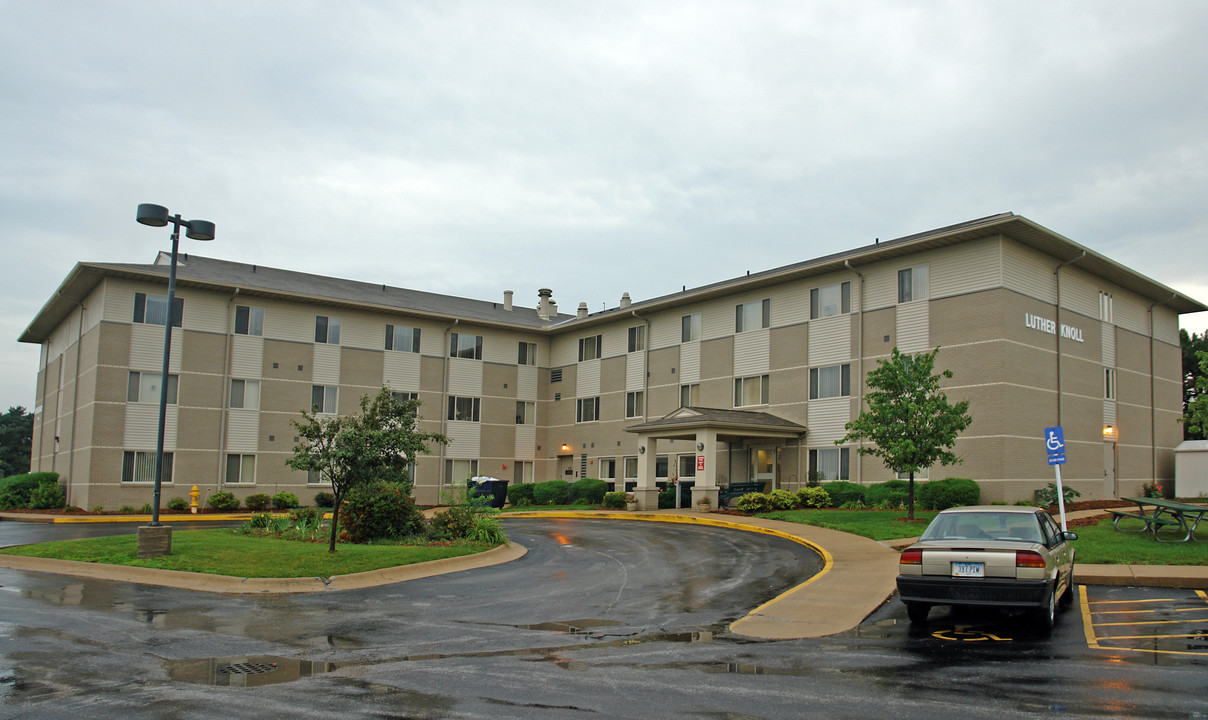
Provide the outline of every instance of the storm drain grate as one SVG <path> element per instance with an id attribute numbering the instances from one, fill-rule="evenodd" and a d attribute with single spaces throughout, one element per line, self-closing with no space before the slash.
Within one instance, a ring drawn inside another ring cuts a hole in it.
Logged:
<path id="1" fill-rule="evenodd" d="M 276 671 L 278 667 L 277 663 L 235 663 L 219 667 L 215 670 L 220 674 L 235 675 L 252 675 L 268 673 Z"/>

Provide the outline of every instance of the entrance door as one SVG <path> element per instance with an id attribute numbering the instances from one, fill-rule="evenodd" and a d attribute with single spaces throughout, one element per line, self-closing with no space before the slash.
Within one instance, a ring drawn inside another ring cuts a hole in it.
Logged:
<path id="1" fill-rule="evenodd" d="M 776 488 L 776 476 L 775 469 L 776 447 L 756 447 L 750 449 L 750 480 L 765 482 L 764 491 L 766 492 Z"/>
<path id="2" fill-rule="evenodd" d="M 573 455 L 560 455 L 557 459 L 557 475 L 555 479 L 564 480 L 570 482 L 574 482 L 574 459 Z"/>
<path id="3" fill-rule="evenodd" d="M 1104 442 L 1104 498 L 1117 498 L 1116 475 L 1116 447 L 1114 442 Z"/>

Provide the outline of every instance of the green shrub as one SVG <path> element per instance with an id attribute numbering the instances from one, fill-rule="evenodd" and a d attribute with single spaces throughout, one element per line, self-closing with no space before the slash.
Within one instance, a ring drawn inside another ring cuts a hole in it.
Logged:
<path id="1" fill-rule="evenodd" d="M 184 511 L 188 510 L 189 506 L 188 502 L 183 498 L 177 497 L 169 500 L 168 503 L 168 508 L 175 511 Z"/>
<path id="2" fill-rule="evenodd" d="M 866 490 L 863 486 L 846 481 L 831 481 L 820 484 L 820 487 L 826 491 L 831 500 L 831 507 L 841 507 L 852 502 L 864 503 Z"/>
<path id="3" fill-rule="evenodd" d="M 799 490 L 797 494 L 798 498 L 798 503 L 801 507 L 810 508 L 822 508 L 831 507 L 831 499 L 829 495 L 823 488 L 810 486 Z"/>
<path id="4" fill-rule="evenodd" d="M 533 503 L 537 505 L 561 505 L 567 503 L 569 492 L 569 484 L 561 479 L 533 484 Z"/>
<path id="5" fill-rule="evenodd" d="M 144 514 L 152 514 L 154 511 L 152 504 L 148 502 L 143 504 L 137 511 Z"/>
<path id="6" fill-rule="evenodd" d="M 667 482 L 662 490 L 659 491 L 657 503 L 659 509 L 670 509 L 677 507 L 677 496 L 678 488 L 676 484 L 672 482 Z"/>
<path id="7" fill-rule="evenodd" d="M 622 491 L 606 492 L 602 500 L 603 507 L 609 509 L 626 509 L 626 493 Z"/>
<path id="8" fill-rule="evenodd" d="M 838 509 L 851 510 L 867 509 L 867 505 L 863 501 L 857 500 L 851 500 L 840 505 Z"/>
<path id="9" fill-rule="evenodd" d="M 747 493 L 737 499 L 735 506 L 740 512 L 754 513 L 767 512 L 771 510 L 771 502 L 769 496 L 763 493 Z"/>
<path id="10" fill-rule="evenodd" d="M 296 494 L 289 492 L 281 491 L 272 496 L 272 502 L 274 507 L 279 510 L 287 510 L 299 507 L 299 499 Z M 404 491 L 409 493 L 409 489 Z"/>
<path id="11" fill-rule="evenodd" d="M 57 481 L 45 480 L 38 485 L 30 494 L 28 507 L 32 509 L 56 509 L 63 508 L 66 504 L 66 497 L 63 489 Z"/>
<path id="12" fill-rule="evenodd" d="M 244 499 L 244 503 L 248 509 L 257 512 L 261 512 L 269 508 L 272 498 L 267 494 L 262 493 L 250 495 Z"/>
<path id="13" fill-rule="evenodd" d="M 569 497 L 572 502 L 583 501 L 591 505 L 600 505 L 603 501 L 604 496 L 607 491 L 607 485 L 605 481 L 593 478 L 583 478 L 570 485 Z"/>
<path id="14" fill-rule="evenodd" d="M 475 527 L 475 515 L 479 514 L 474 506 L 467 504 L 457 504 L 434 516 L 431 522 L 428 535 L 435 540 L 454 540 L 468 537 Z"/>
<path id="15" fill-rule="evenodd" d="M 240 506 L 240 501 L 235 497 L 233 493 L 225 491 L 219 491 L 212 494 L 207 501 L 210 506 L 216 510 L 222 512 L 227 512 L 237 510 Z"/>
<path id="16" fill-rule="evenodd" d="M 243 529 L 262 529 L 270 527 L 272 523 L 272 516 L 266 512 L 256 512 L 247 520 L 243 524 Z"/>
<path id="17" fill-rule="evenodd" d="M 473 515 L 471 526 L 467 534 L 466 539 L 487 544 L 496 545 L 507 544 L 507 539 L 499 520 L 494 512 L 480 512 Z"/>
<path id="18" fill-rule="evenodd" d="M 791 510 L 798 506 L 798 499 L 796 493 L 781 489 L 776 489 L 767 494 L 769 503 L 773 510 Z"/>
<path id="19" fill-rule="evenodd" d="M 1044 489 L 1035 490 L 1035 498 L 1042 506 L 1047 507 L 1057 504 L 1058 498 L 1056 483 L 1051 481 Z M 1063 484 L 1062 493 L 1065 503 L 1069 503 L 1073 502 L 1075 498 L 1080 497 L 1081 493 L 1073 488 Z"/>
<path id="20" fill-rule="evenodd" d="M 315 494 L 314 500 L 315 506 L 321 508 L 330 508 L 334 507 L 334 496 L 331 492 L 321 491 Z"/>
<path id="21" fill-rule="evenodd" d="M 943 480 L 929 481 L 916 488 L 916 502 L 925 509 L 936 510 L 943 510 L 951 507 L 975 505 L 980 501 L 980 488 L 973 480 L 965 478 L 948 478 Z"/>
<path id="22" fill-rule="evenodd" d="M 340 510 L 341 535 L 356 544 L 373 540 L 398 538 L 425 534 L 427 529 L 426 521 L 403 484 L 379 481 L 356 486 L 347 493 Z"/>
<path id="23" fill-rule="evenodd" d="M 58 473 L 52 472 L 34 472 L 0 478 L 0 510 L 28 508 L 31 494 L 44 482 L 53 482 L 57 484 L 59 477 Z"/>
<path id="24" fill-rule="evenodd" d="M 293 523 L 308 523 L 317 522 L 320 516 L 319 512 L 316 508 L 306 507 L 298 507 L 290 510 L 288 516 Z"/>
<path id="25" fill-rule="evenodd" d="M 508 486 L 507 495 L 509 503 L 514 506 L 520 506 L 524 504 L 534 504 L 534 495 L 535 483 L 519 483 Z"/>
<path id="26" fill-rule="evenodd" d="M 1154 482 L 1145 482 L 1142 487 L 1142 496 L 1145 498 L 1164 498 L 1162 487 Z"/>
<path id="27" fill-rule="evenodd" d="M 872 484 L 866 487 L 865 501 L 869 506 L 880 507 L 889 503 L 885 509 L 891 509 L 899 507 L 905 504 L 909 496 L 909 480 L 894 480 Z"/>

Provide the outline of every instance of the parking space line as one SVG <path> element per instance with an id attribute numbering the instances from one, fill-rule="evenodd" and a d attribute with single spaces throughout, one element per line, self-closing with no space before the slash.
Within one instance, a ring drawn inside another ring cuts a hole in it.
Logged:
<path id="1" fill-rule="evenodd" d="M 1208 617 L 1182 617 L 1171 620 L 1135 620 L 1124 622 L 1099 622 L 1106 616 L 1130 614 L 1137 618 L 1160 613 L 1167 615 L 1171 613 L 1194 611 L 1205 612 L 1208 608 L 1202 607 L 1170 607 L 1170 605 L 1186 603 L 1190 597 L 1148 598 L 1133 600 L 1114 600 L 1092 601 L 1085 585 L 1079 585 L 1079 601 L 1083 619 L 1083 626 L 1088 648 L 1116 652 L 1121 651 L 1171 655 L 1208 656 L 1208 645 L 1185 643 L 1187 650 L 1160 649 L 1156 647 L 1128 647 L 1129 640 L 1156 645 L 1161 641 L 1206 640 L 1206 631 L 1197 627 L 1187 628 L 1189 624 L 1208 623 Z M 1117 635 L 1108 634 L 1108 628 L 1163 625 L 1183 625 L 1182 632 L 1175 632 L 1175 627 L 1168 633 Z M 1134 604 L 1135 610 L 1115 610 L 1097 609 L 1103 606 L 1121 606 Z M 1208 592 L 1195 590 L 1197 598 L 1208 602 Z M 1167 607 L 1154 607 L 1154 603 L 1165 603 Z M 1104 642 L 1112 643 L 1105 646 Z"/>

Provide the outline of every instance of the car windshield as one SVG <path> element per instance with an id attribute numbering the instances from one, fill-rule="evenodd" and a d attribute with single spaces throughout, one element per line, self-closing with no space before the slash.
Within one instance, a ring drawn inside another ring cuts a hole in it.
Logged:
<path id="1" fill-rule="evenodd" d="M 1042 542 L 1040 529 L 1034 514 L 985 512 L 944 513 L 936 517 L 922 535 L 921 540 L 992 540 L 1027 543 L 1038 543 Z"/>

